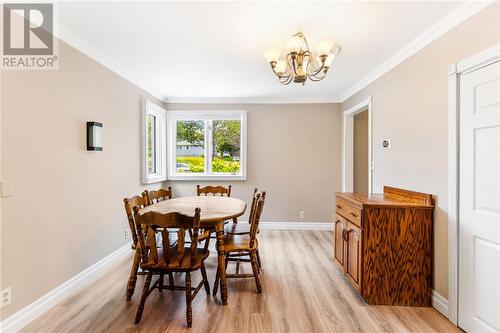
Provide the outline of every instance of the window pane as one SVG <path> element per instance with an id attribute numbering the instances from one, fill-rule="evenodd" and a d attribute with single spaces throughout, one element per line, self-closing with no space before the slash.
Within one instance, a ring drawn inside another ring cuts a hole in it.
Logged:
<path id="1" fill-rule="evenodd" d="M 147 149 L 148 159 L 148 173 L 152 174 L 156 173 L 156 121 L 156 117 L 148 113 L 147 118 L 147 135 L 148 145 Z"/>
<path id="2" fill-rule="evenodd" d="M 176 156 L 176 171 L 179 173 L 201 173 L 205 172 L 205 162 L 204 157 L 205 153 L 204 140 L 204 128 L 205 126 L 204 121 L 177 121 Z"/>
<path id="3" fill-rule="evenodd" d="M 223 173 L 229 173 L 236 174 L 240 173 L 240 152 L 241 124 L 239 120 L 214 120 L 212 128 L 213 145 L 212 168 L 212 172 Z"/>

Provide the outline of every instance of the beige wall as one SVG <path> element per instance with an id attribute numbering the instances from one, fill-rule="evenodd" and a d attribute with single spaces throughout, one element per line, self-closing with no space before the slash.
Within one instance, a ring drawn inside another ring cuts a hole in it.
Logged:
<path id="1" fill-rule="evenodd" d="M 354 192 L 367 193 L 368 191 L 368 111 L 364 111 L 355 115 L 353 121 L 353 186 Z"/>
<path id="2" fill-rule="evenodd" d="M 1 310 L 2 319 L 9 316 L 125 244 L 124 230 L 127 226 L 122 201 L 122 197 L 138 194 L 143 190 L 140 181 L 140 99 L 150 96 L 141 90 L 64 43 L 59 43 L 59 71 L 2 71 L 1 106 L 1 159 L 2 178 L 14 182 L 14 196 L 1 199 L 2 224 L 1 237 L 1 289 L 12 285 L 12 303 Z M 86 152 L 86 120 L 103 122 L 104 152 Z"/>
<path id="3" fill-rule="evenodd" d="M 272 222 L 299 221 L 299 212 L 305 211 L 306 215 L 304 221 L 329 222 L 333 213 L 333 193 L 340 190 L 340 140 L 341 128 L 340 109 L 338 104 L 264 104 L 228 105 L 166 104 L 167 110 L 247 110 L 248 145 L 247 181 L 211 182 L 218 183 L 233 184 L 233 196 L 249 201 L 254 187 L 266 190 L 268 194 L 262 220 Z M 174 195 L 194 195 L 196 184 L 208 184 L 207 182 L 187 181 L 173 181 L 168 184 L 173 187 Z"/>
<path id="4" fill-rule="evenodd" d="M 433 284 L 435 289 L 444 296 L 448 296 L 447 209 L 448 205 L 447 190 L 447 153 L 447 111 L 447 70 L 448 66 L 500 42 L 500 4 L 496 2 L 461 24 L 343 103 L 342 109 L 346 109 L 373 95 L 374 181 L 374 192 L 380 192 L 385 184 L 434 194 L 437 200 L 434 225 L 434 271 Z M 391 138 L 392 149 L 383 149 L 381 143 L 384 138 Z"/>

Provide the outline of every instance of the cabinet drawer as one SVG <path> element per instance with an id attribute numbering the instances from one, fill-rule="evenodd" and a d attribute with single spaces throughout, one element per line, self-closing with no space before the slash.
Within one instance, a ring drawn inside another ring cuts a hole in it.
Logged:
<path id="1" fill-rule="evenodd" d="M 347 220 L 361 228 L 361 209 L 358 207 L 346 201 L 339 198 L 336 198 L 336 213 L 347 219 Z"/>

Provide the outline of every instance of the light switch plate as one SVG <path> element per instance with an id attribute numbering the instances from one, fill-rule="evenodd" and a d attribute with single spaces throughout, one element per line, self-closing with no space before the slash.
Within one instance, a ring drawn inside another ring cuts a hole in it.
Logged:
<path id="1" fill-rule="evenodd" d="M 13 184 L 11 181 L 3 180 L 1 182 L 1 197 L 9 197 L 14 195 L 13 190 Z"/>

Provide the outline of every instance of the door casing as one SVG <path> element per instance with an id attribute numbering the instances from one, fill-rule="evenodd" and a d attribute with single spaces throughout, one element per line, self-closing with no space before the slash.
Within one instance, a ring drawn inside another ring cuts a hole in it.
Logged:
<path id="1" fill-rule="evenodd" d="M 353 192 L 353 176 L 354 160 L 353 156 L 354 130 L 354 116 L 362 112 L 367 111 L 368 113 L 368 187 L 368 193 L 372 193 L 373 189 L 373 171 L 374 167 L 373 158 L 373 121 L 372 98 L 371 96 L 365 100 L 350 108 L 343 111 L 343 120 L 342 153 L 342 182 L 341 187 L 343 192 Z"/>
<path id="2" fill-rule="evenodd" d="M 498 44 L 448 67 L 448 267 L 449 276 L 448 299 L 448 319 L 456 325 L 458 325 L 458 277 L 459 246 L 458 241 L 460 224 L 459 207 L 459 163 L 460 159 L 459 152 L 459 134 L 459 118 L 460 112 L 459 93 L 460 77 L 462 75 L 493 63 L 500 60 L 500 44 Z"/>

